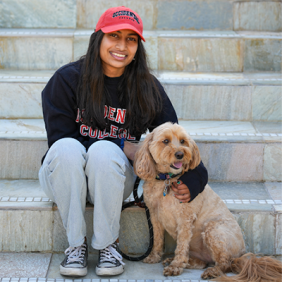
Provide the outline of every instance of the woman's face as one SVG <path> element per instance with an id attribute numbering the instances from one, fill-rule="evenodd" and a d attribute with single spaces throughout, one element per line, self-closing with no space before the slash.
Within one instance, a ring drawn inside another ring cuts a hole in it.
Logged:
<path id="1" fill-rule="evenodd" d="M 101 44 L 100 49 L 100 56 L 102 61 L 103 69 L 104 74 L 110 77 L 117 77 L 121 76 L 124 72 L 126 66 L 131 63 L 134 57 L 138 47 L 138 34 L 131 30 L 121 30 L 108 33 L 104 34 Z"/>

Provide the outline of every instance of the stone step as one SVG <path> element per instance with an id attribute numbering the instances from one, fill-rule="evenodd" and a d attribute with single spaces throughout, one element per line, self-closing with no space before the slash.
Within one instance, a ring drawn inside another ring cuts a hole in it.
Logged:
<path id="1" fill-rule="evenodd" d="M 270 121 L 275 122 L 282 121 L 282 111 L 281 94 L 282 78 L 280 73 L 199 73 L 156 71 L 154 73 L 163 85 L 175 108 L 179 118 L 186 120 L 207 120 L 240 121 Z M 52 75 L 54 71 L 16 71 L 0 70 L 0 118 L 5 119 L 16 119 L 20 118 L 27 119 L 42 118 L 41 92 Z"/>
<path id="2" fill-rule="evenodd" d="M 64 254 L 36 253 L 0 253 L 1 264 L 0 267 L 0 272 L 2 275 L 2 279 L 0 276 L 0 282 L 81 282 L 195 282 L 212 281 L 210 280 L 202 280 L 201 275 L 204 270 L 192 269 L 185 269 L 181 275 L 165 277 L 163 274 L 163 267 L 161 263 L 153 264 L 145 264 L 142 262 L 135 262 L 124 260 L 125 264 L 125 269 L 124 273 L 116 277 L 102 277 L 96 275 L 95 270 L 98 260 L 98 254 L 90 254 L 89 257 L 88 274 L 80 279 L 76 277 L 68 277 L 60 275 L 59 270 L 59 266 L 64 258 Z M 282 258 L 281 256 L 274 257 L 281 262 Z M 232 276 L 234 275 L 228 272 L 227 276 Z"/>
<path id="3" fill-rule="evenodd" d="M 0 180 L 0 222 L 2 227 L 0 231 L 0 252 L 63 252 L 68 246 L 66 235 L 57 207 L 44 194 L 37 180 Z M 282 255 L 282 242 L 280 234 L 282 229 L 281 221 L 282 206 L 281 183 L 275 182 L 258 183 L 210 182 L 212 189 L 221 197 L 235 217 L 242 229 L 246 243 L 247 251 L 272 255 Z M 120 248 L 130 254 L 141 254 L 145 252 L 148 246 L 148 227 L 144 209 L 137 207 L 125 209 L 122 213 L 120 235 Z M 88 204 L 86 208 L 87 236 L 89 242 L 92 235 L 93 223 L 93 206 Z M 165 243 L 165 254 L 173 253 L 176 243 L 166 234 Z M 95 251 L 91 247 L 91 252 Z"/>
<path id="4" fill-rule="evenodd" d="M 188 121 L 180 120 L 180 123 L 197 143 L 200 150 L 202 159 L 209 172 L 209 179 L 212 181 L 282 181 L 282 163 L 281 165 L 282 153 L 281 145 L 282 137 L 282 131 L 281 122 L 276 123 L 272 122 L 256 122 L 224 121 Z M 1 157 L 0 168 L 0 179 L 37 179 L 40 166 L 40 160 L 47 150 L 46 134 L 43 120 L 39 119 L 18 119 L 16 120 L 0 120 L 0 153 Z"/>
<path id="5" fill-rule="evenodd" d="M 143 20 L 144 29 L 151 30 L 184 29 L 182 30 L 241 30 L 264 31 L 282 31 L 281 1 L 277 0 L 252 1 L 203 0 L 199 1 L 195 0 L 169 0 L 165 1 L 159 0 L 148 0 L 145 5 L 143 0 L 137 0 L 125 3 L 118 1 L 107 0 L 105 1 L 66 0 L 62 1 L 50 0 L 43 0 L 39 1 L 31 0 L 20 1 L 12 0 L 2 0 L 0 8 L 1 14 L 0 27 L 7 28 L 89 28 L 94 30 L 96 23 L 103 12 L 110 7 L 117 6 L 124 4 L 137 12 Z"/>
<path id="6" fill-rule="evenodd" d="M 161 70 L 199 72 L 230 72 L 281 71 L 281 50 L 282 34 L 278 32 L 210 31 L 191 31 L 175 30 L 159 31 L 155 30 L 153 31 L 145 31 L 144 36 L 146 39 L 145 47 L 148 54 L 150 65 L 152 69 Z M 86 52 L 90 36 L 93 30 L 68 29 L 3 29 L 0 29 L 0 44 L 3 50 L 0 55 L 0 65 L 2 69 L 31 70 L 35 70 L 56 69 L 69 62 L 77 59 Z"/>

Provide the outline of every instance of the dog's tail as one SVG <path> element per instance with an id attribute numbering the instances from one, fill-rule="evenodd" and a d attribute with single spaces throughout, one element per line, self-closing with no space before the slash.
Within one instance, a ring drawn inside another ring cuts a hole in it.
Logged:
<path id="1" fill-rule="evenodd" d="M 252 253 L 247 253 L 240 257 L 241 258 L 236 258 L 231 261 L 231 268 L 232 272 L 239 275 L 229 276 L 223 275 L 215 279 L 215 281 L 236 282 L 282 282 L 282 263 L 274 258 L 267 256 L 259 256 Z"/>

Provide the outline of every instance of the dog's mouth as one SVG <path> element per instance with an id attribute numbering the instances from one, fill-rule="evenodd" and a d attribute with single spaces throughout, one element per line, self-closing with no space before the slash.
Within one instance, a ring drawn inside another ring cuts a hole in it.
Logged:
<path id="1" fill-rule="evenodd" d="M 176 169 L 180 169 L 182 166 L 182 162 L 175 162 L 174 164 L 170 165 L 171 168 Z"/>

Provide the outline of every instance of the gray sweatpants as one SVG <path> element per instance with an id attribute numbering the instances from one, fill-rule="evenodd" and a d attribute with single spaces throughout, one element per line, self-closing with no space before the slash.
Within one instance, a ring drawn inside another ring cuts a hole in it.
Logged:
<path id="1" fill-rule="evenodd" d="M 63 138 L 54 143 L 49 150 L 39 171 L 39 179 L 42 187 L 47 196 L 57 204 L 68 239 L 69 245 L 73 247 L 79 246 L 83 244 L 86 233 L 86 223 L 84 218 L 86 202 L 87 198 L 94 205 L 93 224 L 93 235 L 91 243 L 93 248 L 99 250 L 104 248 L 115 241 L 119 236 L 120 220 L 122 201 L 128 197 L 133 189 L 134 182 L 136 177 L 132 166 L 123 152 L 117 145 L 109 141 L 98 141 L 91 145 L 87 152 L 84 146 L 78 140 L 71 138 Z"/>

